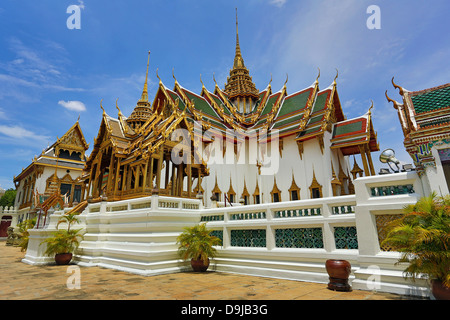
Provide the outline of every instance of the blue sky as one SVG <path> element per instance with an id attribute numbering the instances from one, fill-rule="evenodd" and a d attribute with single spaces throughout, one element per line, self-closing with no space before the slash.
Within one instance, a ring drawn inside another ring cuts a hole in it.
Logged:
<path id="1" fill-rule="evenodd" d="M 339 69 L 338 91 L 347 119 L 364 114 L 374 100 L 373 119 L 381 149 L 394 148 L 400 161 L 411 162 L 403 147 L 403 137 L 396 112 L 383 96 L 386 89 L 391 97 L 401 100 L 389 81 L 395 76 L 396 82 L 412 92 L 450 82 L 450 56 L 450 2 L 446 0 L 392 0 L 386 1 L 334 0 L 190 0 L 132 0 L 128 1 L 78 0 L 1 0 L 0 8 L 0 186 L 6 189 L 13 186 L 13 176 L 19 174 L 43 148 L 63 135 L 79 118 L 87 142 L 92 145 L 99 128 L 101 118 L 100 99 L 107 113 L 116 117 L 115 100 L 119 98 L 118 104 L 125 116 L 131 113 L 142 91 L 147 60 L 147 51 L 151 50 L 149 77 L 149 97 L 153 98 L 157 85 L 156 70 L 166 86 L 173 88 L 172 69 L 180 85 L 197 93 L 201 92 L 200 73 L 206 86 L 213 91 L 213 73 L 222 88 L 233 62 L 235 46 L 235 8 L 238 7 L 240 43 L 245 63 L 257 87 L 262 91 L 273 76 L 272 89 L 281 89 L 288 73 L 288 94 L 312 85 L 321 68 L 320 88 L 328 88 Z M 81 5 L 81 29 L 68 29 L 66 23 L 70 15 L 66 11 L 69 5 Z M 371 4 L 381 8 L 381 29 L 370 30 L 365 23 L 370 16 L 366 11 Z M 372 158 L 378 167 L 378 153 L 374 153 Z"/>

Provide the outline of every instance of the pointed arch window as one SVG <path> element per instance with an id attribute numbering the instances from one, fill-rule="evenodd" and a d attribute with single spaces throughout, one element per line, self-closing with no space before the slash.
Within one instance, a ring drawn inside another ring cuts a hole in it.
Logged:
<path id="1" fill-rule="evenodd" d="M 212 191 L 212 196 L 215 197 L 216 201 L 221 201 L 221 191 L 218 185 L 217 178 L 217 174 L 215 180 L 215 185 Z"/>
<path id="2" fill-rule="evenodd" d="M 291 201 L 300 200 L 300 189 L 296 184 L 294 176 L 294 174 L 292 174 L 292 181 L 291 186 L 288 191 L 290 196 L 290 199 Z"/>
<path id="3" fill-rule="evenodd" d="M 243 204 L 246 205 L 251 204 L 249 203 L 250 197 L 250 195 L 247 189 L 245 179 L 244 180 L 244 189 L 242 194 L 242 198 L 244 202 Z"/>
<path id="4" fill-rule="evenodd" d="M 310 198 L 312 199 L 317 198 L 321 198 L 323 197 L 322 190 L 322 185 L 319 184 L 316 178 L 314 170 L 313 171 L 313 179 L 311 184 L 309 188 L 310 190 Z"/>
<path id="5" fill-rule="evenodd" d="M 273 188 L 271 192 L 272 202 L 280 202 L 281 200 L 281 191 L 277 186 L 276 180 L 274 177 L 274 184 Z"/>
<path id="6" fill-rule="evenodd" d="M 230 203 L 235 203 L 236 201 L 236 193 L 233 188 L 232 185 L 232 181 L 230 176 L 230 186 L 228 191 L 227 194 L 228 199 Z"/>
<path id="7" fill-rule="evenodd" d="M 253 194 L 254 205 L 255 204 L 259 204 L 261 203 L 260 192 L 258 184 L 258 181 L 256 184 L 255 190 Z"/>

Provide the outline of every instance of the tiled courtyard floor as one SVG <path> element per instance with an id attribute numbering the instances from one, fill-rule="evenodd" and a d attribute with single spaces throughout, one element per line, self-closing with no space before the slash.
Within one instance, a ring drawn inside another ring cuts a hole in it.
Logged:
<path id="1" fill-rule="evenodd" d="M 67 280 L 72 274 L 67 273 L 67 266 L 34 266 L 26 264 L 21 261 L 25 254 L 17 247 L 6 246 L 4 240 L 0 245 L 0 300 L 7 300 L 404 300 L 413 298 L 391 294 L 354 290 L 350 292 L 337 292 L 326 289 L 326 284 L 322 284 L 257 277 L 215 272 L 199 273 L 188 272 L 146 277 L 115 270 L 93 267 L 80 267 L 80 288 L 69 290 L 67 286 Z"/>

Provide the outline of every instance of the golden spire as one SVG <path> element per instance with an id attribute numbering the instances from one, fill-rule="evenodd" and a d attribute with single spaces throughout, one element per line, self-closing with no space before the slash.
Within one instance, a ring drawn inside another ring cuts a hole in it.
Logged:
<path id="1" fill-rule="evenodd" d="M 236 10 L 236 50 L 233 67 L 230 71 L 230 75 L 227 79 L 224 92 L 226 93 L 233 103 L 239 98 L 241 102 L 247 100 L 248 105 L 250 110 L 252 103 L 249 102 L 248 99 L 255 101 L 259 98 L 259 92 L 253 82 L 248 70 L 245 66 L 240 47 L 239 38 L 238 28 L 238 24 L 237 7 Z"/>
<path id="2" fill-rule="evenodd" d="M 146 75 L 145 82 L 143 90 L 140 101 L 144 102 L 148 102 L 148 75 L 149 65 L 150 55 L 150 51 L 148 51 L 148 59 Z"/>
<path id="3" fill-rule="evenodd" d="M 244 67 L 244 62 L 242 56 L 239 41 L 238 24 L 238 20 L 237 7 L 236 9 L 236 50 L 234 62 L 234 68 L 239 68 Z"/>

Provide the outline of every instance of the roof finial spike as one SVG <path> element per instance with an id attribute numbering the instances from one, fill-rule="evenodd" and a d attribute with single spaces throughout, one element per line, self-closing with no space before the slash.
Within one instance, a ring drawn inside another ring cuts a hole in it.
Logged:
<path id="1" fill-rule="evenodd" d="M 174 73 L 174 67 L 172 70 L 172 74 L 173 78 L 175 81 L 175 83 L 178 83 Z"/>
<path id="2" fill-rule="evenodd" d="M 237 39 L 237 43 L 239 43 L 238 30 L 238 15 L 237 11 L 238 11 L 237 7 L 235 8 L 236 12 L 236 31 Z"/>
<path id="3" fill-rule="evenodd" d="M 286 79 L 284 85 L 285 87 L 288 81 L 288 72 L 286 75 Z"/>
<path id="4" fill-rule="evenodd" d="M 103 110 L 103 114 L 105 114 L 106 113 L 102 105 L 103 98 L 102 100 L 101 98 L 100 105 L 101 109 Z"/>
<path id="5" fill-rule="evenodd" d="M 146 73 L 145 81 L 143 91 L 141 96 L 141 100 L 139 101 L 148 102 L 148 73 L 149 67 L 150 55 L 150 51 L 148 51 L 148 59 Z"/>
<path id="6" fill-rule="evenodd" d="M 202 88 L 205 88 L 204 83 L 203 84 L 201 73 L 200 75 L 200 81 L 202 85 Z"/>
<path id="7" fill-rule="evenodd" d="M 403 88 L 395 83 L 394 81 L 394 77 L 393 76 L 391 81 L 393 85 L 396 89 L 399 89 L 399 92 L 402 97 L 404 94 L 404 88 Z"/>
<path id="8" fill-rule="evenodd" d="M 119 116 L 123 115 L 122 114 L 120 109 L 118 105 L 118 102 L 119 98 L 117 98 L 116 101 L 116 107 L 119 113 Z"/>
<path id="9" fill-rule="evenodd" d="M 238 26 L 238 22 L 237 7 L 236 10 L 236 50 L 234 64 L 234 68 L 244 67 L 244 62 L 242 56 L 239 41 Z"/>
<path id="10" fill-rule="evenodd" d="M 319 79 L 320 78 L 321 74 L 320 68 L 318 68 L 318 75 L 316 79 L 317 84 Z"/>
<path id="11" fill-rule="evenodd" d="M 336 81 L 339 75 L 339 72 L 337 68 L 336 67 L 336 71 L 337 73 L 334 79 L 333 84 L 336 85 Z"/>
<path id="12" fill-rule="evenodd" d="M 156 75 L 159 80 L 159 81 L 161 85 L 162 81 L 160 77 L 159 78 L 158 69 L 157 67 L 156 71 Z"/>

